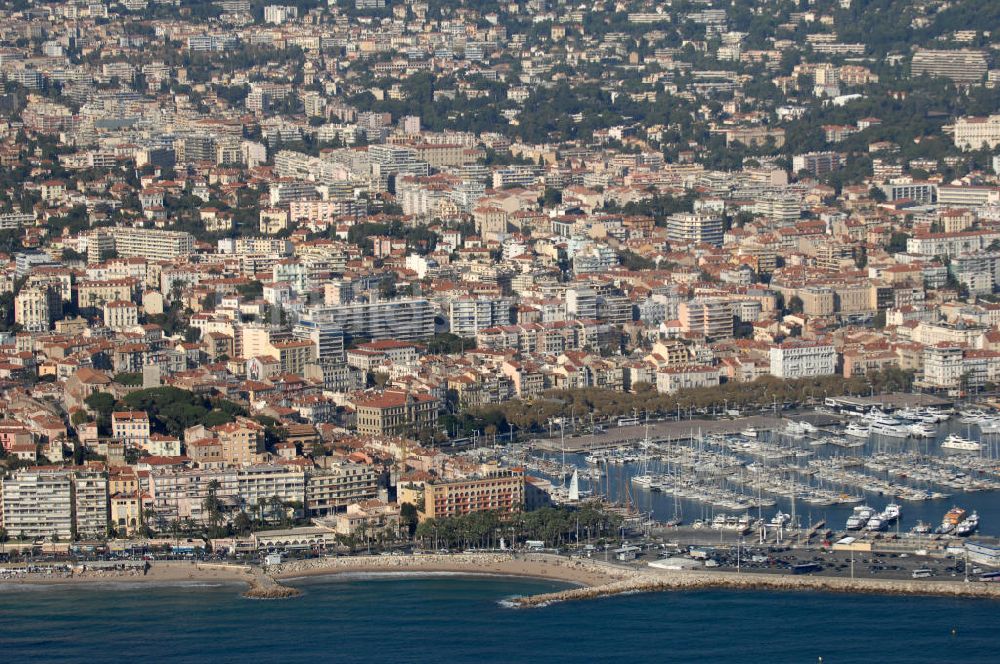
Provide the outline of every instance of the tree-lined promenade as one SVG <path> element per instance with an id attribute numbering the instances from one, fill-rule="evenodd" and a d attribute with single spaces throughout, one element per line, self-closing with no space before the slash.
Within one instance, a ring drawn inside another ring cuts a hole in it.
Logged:
<path id="1" fill-rule="evenodd" d="M 672 394 L 660 394 L 649 383 L 637 384 L 632 392 L 598 388 L 547 391 L 541 397 L 530 400 L 514 400 L 473 410 L 455 419 L 459 430 L 506 433 L 510 427 L 524 431 L 544 431 L 553 419 L 575 417 L 592 417 L 597 421 L 643 414 L 667 416 L 692 410 L 721 412 L 725 409 L 757 410 L 787 403 L 805 404 L 833 396 L 878 394 L 887 392 L 911 390 L 913 381 L 913 373 L 894 368 L 864 376 L 843 377 L 834 375 L 788 380 L 766 376 L 749 383 L 732 382 L 709 388 L 682 389 Z"/>

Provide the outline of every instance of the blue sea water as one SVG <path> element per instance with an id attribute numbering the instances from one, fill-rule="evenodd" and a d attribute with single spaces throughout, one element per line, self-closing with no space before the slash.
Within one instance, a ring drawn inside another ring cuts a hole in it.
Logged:
<path id="1" fill-rule="evenodd" d="M 0 661 L 73 662 L 141 661 L 148 662 L 521 662 L 735 662 L 800 663 L 907 662 L 997 662 L 1000 649 L 1000 603 L 990 601 L 794 593 L 709 591 L 631 595 L 531 609 L 505 608 L 503 598 L 563 588 L 562 584 L 540 580 L 447 575 L 315 577 L 292 582 L 306 592 L 300 598 L 282 601 L 242 600 L 236 586 L 156 586 L 24 587 L 0 586 Z"/>

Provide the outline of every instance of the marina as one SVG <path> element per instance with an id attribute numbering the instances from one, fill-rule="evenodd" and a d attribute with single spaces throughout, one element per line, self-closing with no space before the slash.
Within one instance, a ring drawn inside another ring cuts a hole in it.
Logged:
<path id="1" fill-rule="evenodd" d="M 626 422 L 624 426 L 590 434 L 533 440 L 520 453 L 510 446 L 493 451 L 500 463 L 527 460 L 525 466 L 556 486 L 566 486 L 575 469 L 581 492 L 645 515 L 653 523 L 757 531 L 770 526 L 777 513 L 789 517 L 788 529 L 808 527 L 822 520 L 843 531 L 856 506 L 873 506 L 860 531 L 865 537 L 893 533 L 917 536 L 923 524 L 938 524 L 952 501 L 976 511 L 972 532 L 999 534 L 1000 525 L 978 516 L 995 512 L 1000 492 L 1000 434 L 984 433 L 980 426 L 999 418 L 986 411 L 956 413 L 945 401 L 911 395 L 894 395 L 876 400 L 838 401 L 813 411 L 722 419 Z M 951 532 L 935 534 L 953 536 L 959 531 L 957 522 Z"/>

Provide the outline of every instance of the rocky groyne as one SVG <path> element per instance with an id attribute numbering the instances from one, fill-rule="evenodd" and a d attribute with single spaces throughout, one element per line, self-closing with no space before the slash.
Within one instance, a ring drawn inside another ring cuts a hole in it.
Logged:
<path id="1" fill-rule="evenodd" d="M 258 571 L 248 580 L 249 586 L 248 590 L 243 593 L 244 597 L 250 599 L 287 599 L 301 595 L 301 590 L 283 585 L 267 574 Z"/>

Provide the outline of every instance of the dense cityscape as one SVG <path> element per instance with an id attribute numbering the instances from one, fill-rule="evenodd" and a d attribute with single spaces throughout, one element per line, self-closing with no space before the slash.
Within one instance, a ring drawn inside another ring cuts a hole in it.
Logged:
<path id="1" fill-rule="evenodd" d="M 278 580 L 322 570 L 408 567 L 549 576 L 585 586 L 554 600 L 701 584 L 766 584 L 885 583 L 884 592 L 996 596 L 1000 546 L 1000 4 L 987 0 L 695 0 L 571 3 L 547 0 L 389 1 L 126 0 L 57 2 L 4 0 L 0 13 L 0 581 L 30 582 L 151 575 L 175 580 L 235 575 L 263 598 L 295 594 Z"/>

